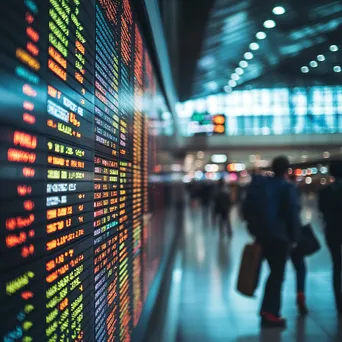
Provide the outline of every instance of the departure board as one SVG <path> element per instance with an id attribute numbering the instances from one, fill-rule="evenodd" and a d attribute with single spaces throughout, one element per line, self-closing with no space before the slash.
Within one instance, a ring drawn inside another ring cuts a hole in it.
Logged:
<path id="1" fill-rule="evenodd" d="M 2 4 L 0 26 L 2 43 L 0 59 L 0 143 L 1 158 L 0 181 L 0 296 L 2 303 L 0 310 L 0 338 L 4 341 L 130 341 L 133 330 L 138 324 L 147 294 L 151 277 L 147 245 L 151 228 L 150 217 L 152 213 L 150 175 L 157 160 L 151 154 L 152 139 L 149 123 L 153 110 L 157 105 L 155 72 L 131 0 L 14 0 Z M 153 229 L 160 229 L 161 221 Z"/>

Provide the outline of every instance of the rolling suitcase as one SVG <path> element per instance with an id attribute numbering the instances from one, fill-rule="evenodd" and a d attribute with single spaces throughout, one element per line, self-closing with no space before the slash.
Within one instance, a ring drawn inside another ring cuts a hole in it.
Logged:
<path id="1" fill-rule="evenodd" d="M 262 250 L 261 245 L 255 242 L 251 244 L 247 244 L 244 249 L 242 256 L 238 278 L 237 290 L 242 294 L 251 297 L 253 296 L 258 284 L 262 259 Z"/>

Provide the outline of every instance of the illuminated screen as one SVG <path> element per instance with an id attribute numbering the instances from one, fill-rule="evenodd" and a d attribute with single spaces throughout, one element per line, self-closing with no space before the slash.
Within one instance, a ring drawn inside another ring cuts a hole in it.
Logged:
<path id="1" fill-rule="evenodd" d="M 4 341 L 130 341 L 133 329 L 137 326 L 151 281 L 161 258 L 155 249 L 153 256 L 145 246 L 161 235 L 151 233 L 154 225 L 159 231 L 163 221 L 150 220 L 153 202 L 162 207 L 161 186 L 155 185 L 156 193 L 151 192 L 150 177 L 157 164 L 157 132 L 151 132 L 151 121 L 155 121 L 156 98 L 159 87 L 136 15 L 129 0 L 20 0 L 3 3 L 0 27 L 3 46 L 0 62 L 0 95 L 2 103 L 0 110 L 1 171 L 0 214 L 0 280 L 1 316 L 0 337 Z M 168 112 L 165 106 L 158 112 Z"/>

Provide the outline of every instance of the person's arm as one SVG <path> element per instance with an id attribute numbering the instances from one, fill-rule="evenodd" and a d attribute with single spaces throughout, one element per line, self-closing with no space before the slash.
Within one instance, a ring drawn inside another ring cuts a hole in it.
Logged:
<path id="1" fill-rule="evenodd" d="M 298 192 L 295 186 L 291 184 L 287 188 L 285 194 L 284 202 L 285 216 L 285 220 L 287 232 L 289 239 L 292 243 L 297 243 L 299 239 L 299 235 L 301 226 L 300 219 L 300 201 L 299 197 Z"/>

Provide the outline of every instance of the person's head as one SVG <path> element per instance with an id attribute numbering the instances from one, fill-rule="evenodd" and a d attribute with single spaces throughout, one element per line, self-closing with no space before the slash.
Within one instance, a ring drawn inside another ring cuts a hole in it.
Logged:
<path id="1" fill-rule="evenodd" d="M 342 179 L 342 161 L 334 161 L 330 163 L 330 168 L 329 166 L 330 173 L 334 178 L 338 179 Z"/>
<path id="2" fill-rule="evenodd" d="M 220 178 L 218 183 L 219 187 L 223 187 L 225 185 L 225 181 L 224 178 Z"/>
<path id="3" fill-rule="evenodd" d="M 276 177 L 284 177 L 287 172 L 290 164 L 288 158 L 285 156 L 279 156 L 274 159 L 272 163 L 272 170 L 274 173 Z"/>

